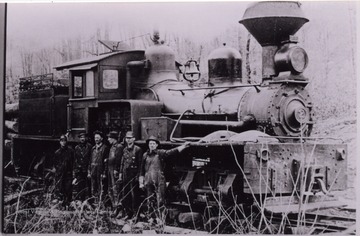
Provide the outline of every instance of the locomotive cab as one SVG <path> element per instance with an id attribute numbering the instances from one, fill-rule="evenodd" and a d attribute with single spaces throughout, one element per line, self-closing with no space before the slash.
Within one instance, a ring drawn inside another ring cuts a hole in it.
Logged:
<path id="1" fill-rule="evenodd" d="M 131 110 L 132 104 L 137 102 L 128 102 L 124 101 L 127 97 L 127 91 L 129 87 L 128 72 L 127 64 L 131 61 L 139 61 L 144 60 L 144 51 L 140 50 L 113 52 L 93 57 L 69 62 L 55 67 L 58 70 L 69 69 L 70 83 L 69 92 L 70 98 L 67 107 L 67 131 L 69 132 L 70 138 L 75 139 L 79 132 L 87 132 L 91 133 L 96 130 L 101 130 L 106 133 L 112 130 L 123 131 L 132 129 Z"/>

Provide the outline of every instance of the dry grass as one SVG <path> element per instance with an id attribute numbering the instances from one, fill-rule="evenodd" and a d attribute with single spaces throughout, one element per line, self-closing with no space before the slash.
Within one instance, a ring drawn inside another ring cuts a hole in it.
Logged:
<path id="1" fill-rule="evenodd" d="M 54 201 L 53 196 L 53 191 L 52 191 L 35 196 L 21 196 L 21 190 L 18 194 L 18 201 L 14 204 L 9 206 L 5 206 L 4 219 L 4 233 L 19 233 L 23 234 L 36 233 L 91 233 L 96 231 L 100 233 L 109 233 L 112 227 L 110 220 L 109 211 L 105 210 L 105 207 L 101 204 L 94 206 L 87 201 L 82 202 L 78 201 L 74 201 L 71 203 L 70 210 L 65 210 L 59 202 Z"/>

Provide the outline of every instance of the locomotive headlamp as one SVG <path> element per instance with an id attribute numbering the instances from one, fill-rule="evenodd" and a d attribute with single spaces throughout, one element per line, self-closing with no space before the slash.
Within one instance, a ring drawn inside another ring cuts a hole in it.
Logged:
<path id="1" fill-rule="evenodd" d="M 191 59 L 187 61 L 184 66 L 184 74 L 183 72 L 184 79 L 190 82 L 194 82 L 201 78 L 200 77 L 199 65 L 196 60 Z"/>
<path id="2" fill-rule="evenodd" d="M 306 68 L 308 63 L 308 57 L 306 51 L 300 47 L 296 46 L 290 48 L 288 43 L 282 47 L 275 55 L 275 63 L 276 69 L 278 72 L 285 71 L 290 71 L 295 74 L 299 74 L 303 72 Z"/>

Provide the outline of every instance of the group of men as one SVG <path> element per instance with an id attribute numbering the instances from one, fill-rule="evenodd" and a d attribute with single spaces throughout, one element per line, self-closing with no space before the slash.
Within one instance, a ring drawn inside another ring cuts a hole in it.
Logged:
<path id="1" fill-rule="evenodd" d="M 73 149 L 67 145 L 67 136 L 63 134 L 60 138 L 60 148 L 55 152 L 54 159 L 55 187 L 55 194 L 62 202 L 65 207 L 69 206 L 72 199 L 73 190 L 75 190 L 75 199 L 83 201 L 89 199 L 96 203 L 110 201 L 114 216 L 119 215 L 120 211 L 122 216 L 128 217 L 133 217 L 140 205 L 139 199 L 140 193 L 140 189 L 144 189 L 146 193 L 147 204 L 147 209 L 157 209 L 163 206 L 165 192 L 164 159 L 182 151 L 189 146 L 189 142 L 170 150 L 164 150 L 158 149 L 160 142 L 156 137 L 150 136 L 146 141 L 148 150 L 144 153 L 139 146 L 135 145 L 135 137 L 132 131 L 128 131 L 125 136 L 124 140 L 118 140 L 118 132 L 112 131 L 107 135 L 108 139 L 108 144 L 104 141 L 102 132 L 96 131 L 93 136 L 95 145 L 90 144 L 86 133 L 81 133 L 78 135 L 80 143 Z"/>

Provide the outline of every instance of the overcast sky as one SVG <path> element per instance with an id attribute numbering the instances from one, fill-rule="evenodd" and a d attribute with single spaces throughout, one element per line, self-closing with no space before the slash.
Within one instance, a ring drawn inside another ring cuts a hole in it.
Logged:
<path id="1" fill-rule="evenodd" d="M 241 19 L 249 2 L 233 2 L 221 3 L 217 2 L 195 3 L 181 3 L 34 3 L 30 4 L 22 3 L 18 3 L 8 4 L 8 36 L 18 39 L 32 39 L 37 42 L 42 41 L 49 43 L 60 38 L 65 38 L 74 34 L 85 34 L 94 33 L 97 27 L 103 28 L 106 27 L 112 28 L 110 38 L 114 40 L 119 38 L 121 27 L 129 27 L 143 32 L 147 32 L 151 33 L 154 28 L 158 28 L 162 32 L 177 32 L 181 35 L 190 37 L 192 40 L 207 41 L 233 25 L 239 25 L 238 21 Z"/>

